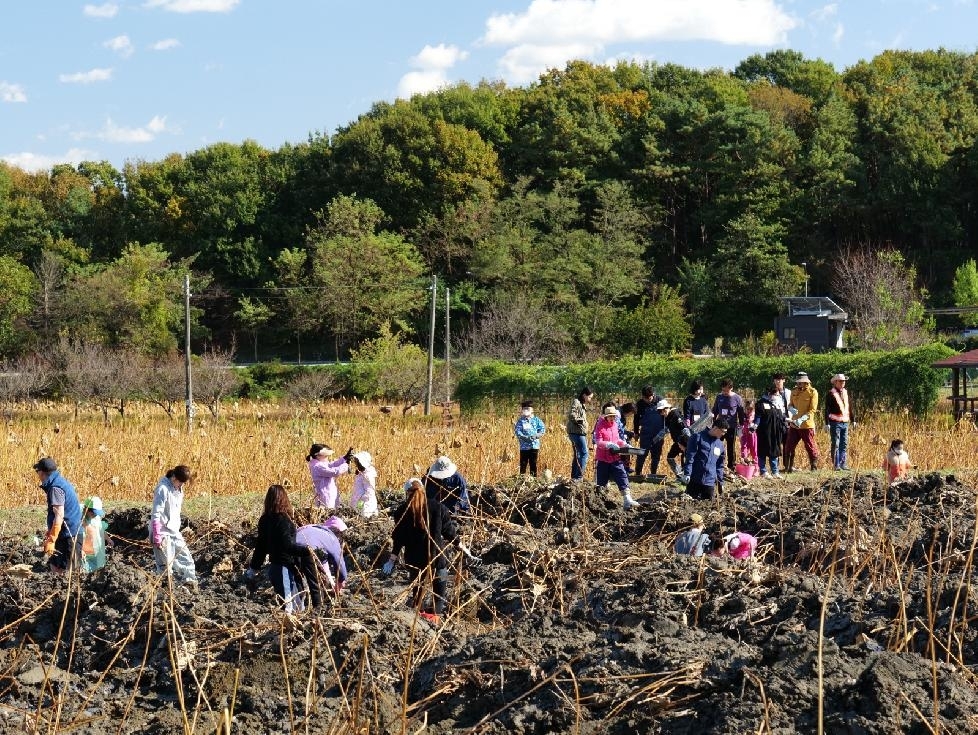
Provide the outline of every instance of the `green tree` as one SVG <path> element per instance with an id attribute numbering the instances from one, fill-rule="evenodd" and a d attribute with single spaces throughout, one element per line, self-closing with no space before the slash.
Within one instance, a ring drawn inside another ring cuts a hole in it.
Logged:
<path id="1" fill-rule="evenodd" d="M 651 299 L 643 299 L 640 305 L 633 309 L 620 309 L 611 333 L 612 338 L 606 346 L 612 350 L 639 354 L 646 353 L 672 353 L 689 349 L 692 343 L 692 332 L 686 312 L 684 297 L 676 288 L 663 284 L 654 289 Z"/>
<path id="2" fill-rule="evenodd" d="M 38 287 L 37 281 L 31 270 L 16 259 L 6 255 L 0 255 L 0 355 L 8 356 L 14 353 L 26 340 L 28 335 L 27 318 L 32 311 L 34 295 Z"/>
<path id="3" fill-rule="evenodd" d="M 952 289 L 955 307 L 971 307 L 978 306 L 978 269 L 975 259 L 969 259 L 956 269 L 954 277 Z M 965 313 L 960 316 L 965 325 L 970 327 L 978 325 L 978 313 Z"/>
<path id="4" fill-rule="evenodd" d="M 238 307 L 234 315 L 239 324 L 251 334 L 254 351 L 254 361 L 258 362 L 258 338 L 260 330 L 271 321 L 274 313 L 271 307 L 255 299 L 246 296 L 239 298 Z"/>

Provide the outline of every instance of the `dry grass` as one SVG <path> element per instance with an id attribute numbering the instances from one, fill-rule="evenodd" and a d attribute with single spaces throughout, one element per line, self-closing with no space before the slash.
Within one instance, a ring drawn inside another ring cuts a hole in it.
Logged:
<path id="1" fill-rule="evenodd" d="M 220 420 L 199 416 L 194 432 L 187 434 L 183 420 L 168 420 L 153 406 L 136 406 L 105 424 L 97 411 L 83 411 L 76 420 L 70 405 L 45 404 L 13 415 L 5 424 L 6 450 L 0 456 L 0 501 L 7 508 L 40 503 L 41 499 L 31 467 L 39 456 L 52 455 L 83 496 L 97 494 L 110 503 L 148 503 L 154 484 L 167 468 L 180 463 L 190 464 L 197 476 L 190 497 L 197 496 L 196 506 L 212 496 L 260 495 L 271 482 L 282 482 L 292 489 L 295 502 L 302 505 L 312 493 L 303 457 L 313 441 L 329 443 L 340 455 L 350 446 L 373 453 L 383 487 L 398 487 L 406 478 L 424 471 L 438 453 L 448 453 L 472 483 L 494 482 L 516 474 L 518 449 L 511 431 L 516 412 L 507 405 L 457 417 L 454 426 L 445 426 L 440 409 L 429 417 L 381 413 L 378 405 L 345 400 L 303 407 L 244 402 L 229 406 Z M 892 437 L 902 437 L 918 470 L 972 468 L 978 449 L 978 431 L 970 421 L 955 426 L 948 416 L 938 414 L 920 423 L 903 415 L 875 414 L 850 432 L 850 465 L 859 470 L 877 470 Z M 537 411 L 548 427 L 540 454 L 540 466 L 560 475 L 568 471 L 570 449 L 564 433 L 564 405 L 550 404 Z M 817 438 L 822 452 L 828 454 L 828 435 L 820 431 Z M 349 492 L 350 480 L 343 479 L 340 490 Z"/>

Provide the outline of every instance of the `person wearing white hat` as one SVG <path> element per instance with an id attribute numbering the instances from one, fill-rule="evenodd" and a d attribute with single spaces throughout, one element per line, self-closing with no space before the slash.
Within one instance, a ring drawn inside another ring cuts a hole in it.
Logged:
<path id="1" fill-rule="evenodd" d="M 342 551 L 341 534 L 347 530 L 347 525 L 339 516 L 333 515 L 321 523 L 302 526 L 296 531 L 296 543 L 311 548 L 319 561 L 318 569 L 312 564 L 302 570 L 304 576 L 309 577 L 315 574 L 322 574 L 337 596 L 341 593 L 348 576 L 347 569 Z"/>
<path id="2" fill-rule="evenodd" d="M 627 472 L 618 451 L 628 445 L 621 437 L 619 430 L 619 414 L 614 406 L 610 405 L 605 408 L 602 416 L 596 423 L 594 434 L 596 465 L 596 487 L 604 487 L 613 479 L 623 496 L 623 508 L 627 511 L 640 505 L 631 497 Z"/>
<path id="3" fill-rule="evenodd" d="M 82 556 L 81 567 L 83 572 L 93 572 L 105 566 L 106 562 L 106 542 L 105 533 L 108 527 L 108 523 L 104 521 L 104 511 L 101 499 L 96 495 L 86 500 L 83 506 L 84 516 L 82 524 Z"/>
<path id="4" fill-rule="evenodd" d="M 846 386 L 848 377 L 842 373 L 838 373 L 831 378 L 832 388 L 828 394 L 825 405 L 826 427 L 830 436 L 830 452 L 835 470 L 849 470 L 847 462 L 848 435 L 850 426 L 855 422 L 853 410 Z"/>
<path id="5" fill-rule="evenodd" d="M 811 470 L 818 470 L 819 453 L 815 435 L 815 419 L 818 408 L 818 392 L 812 385 L 809 376 L 804 372 L 799 372 L 795 378 L 796 384 L 791 393 L 788 415 L 788 429 L 784 447 L 785 472 L 794 472 L 794 456 L 798 443 L 802 442 L 809 457 Z"/>
<path id="6" fill-rule="evenodd" d="M 758 544 L 758 539 L 752 535 L 741 532 L 737 532 L 724 537 L 725 546 L 731 558 L 741 560 L 752 557 Z"/>
<path id="7" fill-rule="evenodd" d="M 351 501 L 351 506 L 364 518 L 372 518 L 378 514 L 378 503 L 376 493 L 377 478 L 378 474 L 373 462 L 371 454 L 365 451 L 355 452 L 351 457 L 351 465 L 356 473 Z"/>
<path id="8" fill-rule="evenodd" d="M 458 469 L 457 465 L 447 456 L 441 454 L 433 463 L 424 477 L 423 483 L 429 500 L 435 500 L 444 504 L 451 513 L 466 512 L 470 509 L 470 501 L 467 481 Z"/>
<path id="9" fill-rule="evenodd" d="M 683 419 L 682 414 L 679 409 L 674 407 L 668 400 L 663 398 L 658 400 L 654 408 L 663 418 L 663 427 L 660 431 L 662 446 L 667 435 L 671 441 L 671 446 L 667 455 L 667 463 L 669 467 L 678 478 L 682 473 L 682 466 L 685 460 L 685 449 L 688 438 L 691 434 Z"/>

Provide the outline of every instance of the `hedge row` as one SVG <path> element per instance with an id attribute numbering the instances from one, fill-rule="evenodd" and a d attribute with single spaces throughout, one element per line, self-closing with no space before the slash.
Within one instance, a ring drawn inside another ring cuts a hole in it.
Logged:
<path id="1" fill-rule="evenodd" d="M 915 415 L 925 414 L 935 406 L 941 387 L 949 376 L 949 370 L 931 368 L 932 363 L 955 353 L 944 344 L 936 343 L 920 347 L 886 352 L 839 352 L 771 357 L 709 358 L 635 358 L 560 366 L 518 365 L 495 361 L 476 363 L 463 374 L 456 390 L 456 397 L 469 407 L 491 398 L 548 398 L 574 395 L 586 384 L 600 395 L 638 395 L 643 385 L 653 385 L 658 392 L 676 396 L 685 396 L 689 383 L 696 379 L 703 381 L 709 394 L 717 393 L 722 377 L 731 377 L 738 391 L 750 387 L 759 395 L 768 385 L 774 372 L 783 372 L 791 378 L 798 370 L 807 372 L 816 388 L 823 393 L 829 389 L 831 375 L 840 372 L 847 374 L 852 395 L 863 405 L 869 404 L 886 409 L 908 409 Z"/>

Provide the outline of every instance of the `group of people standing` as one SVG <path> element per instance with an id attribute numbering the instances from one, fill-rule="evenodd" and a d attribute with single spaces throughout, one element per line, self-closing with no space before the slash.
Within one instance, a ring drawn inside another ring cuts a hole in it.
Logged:
<path id="1" fill-rule="evenodd" d="M 591 434 L 586 416 L 595 391 L 585 386 L 571 402 L 565 427 L 572 449 L 570 479 L 582 479 L 589 459 L 589 437 L 596 453 L 596 480 L 600 486 L 613 479 L 623 493 L 625 508 L 635 507 L 628 490 L 628 462 L 626 448 L 634 435 L 642 451 L 636 459 L 634 475 L 642 475 L 647 460 L 651 474 L 656 475 L 666 441 L 671 442 L 666 459 L 669 468 L 695 497 L 713 497 L 713 487 L 722 486 L 724 471 L 735 472 L 737 461 L 758 466 L 759 474 L 780 477 L 782 472 L 797 471 L 796 454 L 799 443 L 805 450 L 811 471 L 819 469 L 820 455 L 816 435 L 819 411 L 819 395 L 806 372 L 798 372 L 792 390 L 785 388 L 786 376 L 777 372 L 758 400 L 744 400 L 734 389 L 733 379 L 723 378 L 711 407 L 700 380 L 692 382 L 680 409 L 656 394 L 654 388 L 646 385 L 638 401 L 618 407 L 613 403 L 605 404 Z M 855 423 L 855 414 L 844 373 L 834 374 L 823 409 L 825 427 L 829 434 L 832 468 L 848 471 L 848 431 Z M 622 416 L 632 412 L 633 431 L 625 431 Z M 618 436 L 611 428 L 618 426 Z"/>

